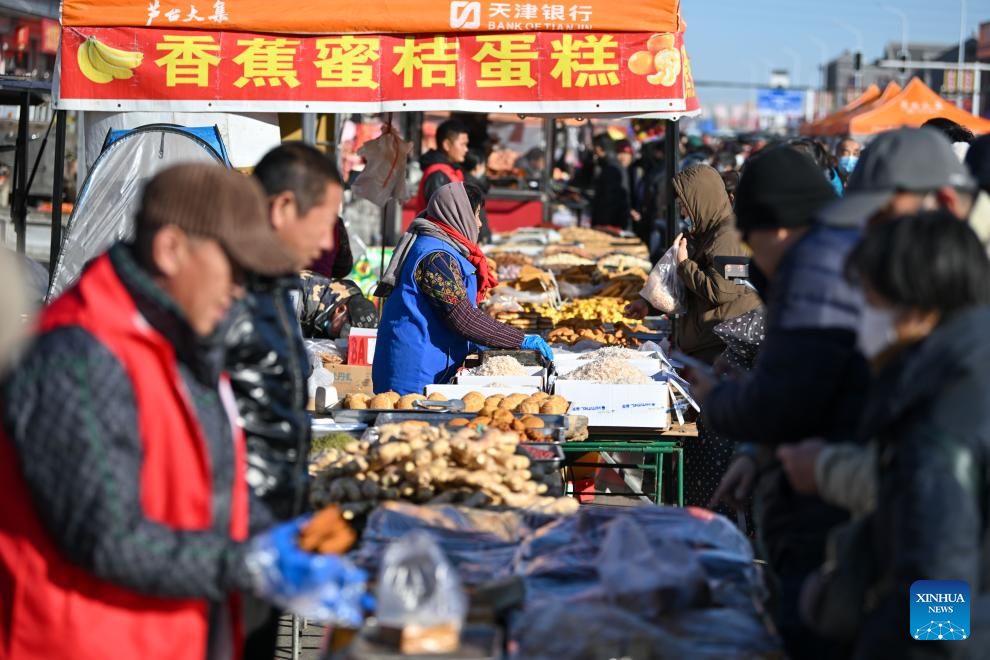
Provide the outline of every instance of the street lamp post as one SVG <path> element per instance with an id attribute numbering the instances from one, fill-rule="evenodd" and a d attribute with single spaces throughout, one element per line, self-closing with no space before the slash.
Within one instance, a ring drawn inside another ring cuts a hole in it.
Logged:
<path id="1" fill-rule="evenodd" d="M 864 49 L 864 45 L 863 32 L 847 23 L 840 21 L 834 21 L 838 26 L 850 33 L 856 38 L 857 50 L 859 57 L 860 66 L 855 67 L 854 72 L 854 87 L 857 94 L 862 90 L 862 73 L 861 69 L 862 57 Z"/>
<path id="2" fill-rule="evenodd" d="M 909 24 L 907 15 L 902 11 L 888 5 L 882 5 L 882 9 L 899 17 L 901 21 L 902 30 L 900 55 L 911 56 L 908 50 L 909 36 Z"/>
<path id="3" fill-rule="evenodd" d="M 909 27 L 907 15 L 902 11 L 888 5 L 881 5 L 884 10 L 899 17 L 901 21 L 902 32 L 901 41 L 901 46 L 899 54 L 904 61 L 910 60 L 910 54 L 908 50 L 908 46 L 909 40 L 908 35 Z M 902 86 L 907 82 L 907 70 L 903 69 L 900 73 L 900 82 Z"/>
<path id="4" fill-rule="evenodd" d="M 826 72 L 828 56 L 827 51 L 828 47 L 825 41 L 818 37 L 813 35 L 809 35 L 809 39 L 817 45 L 820 51 L 819 78 L 819 100 L 816 106 L 816 113 L 823 114 L 825 110 L 824 105 L 824 96 L 827 84 L 826 79 Z"/>
<path id="5" fill-rule="evenodd" d="M 958 54 L 958 65 L 956 85 L 957 89 L 957 106 L 962 107 L 964 99 L 964 95 L 962 89 L 963 73 L 963 69 L 965 62 L 965 40 L 966 0 L 960 0 L 961 7 L 960 22 L 960 28 Z M 974 109 L 977 113 L 979 111 Z"/>

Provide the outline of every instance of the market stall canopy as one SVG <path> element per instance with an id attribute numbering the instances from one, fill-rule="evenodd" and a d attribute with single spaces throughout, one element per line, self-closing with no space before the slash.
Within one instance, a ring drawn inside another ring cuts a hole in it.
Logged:
<path id="1" fill-rule="evenodd" d="M 901 92 L 886 102 L 852 118 L 849 122 L 848 133 L 855 135 L 870 135 L 901 127 L 917 127 L 934 118 L 947 118 L 960 124 L 977 134 L 990 133 L 990 120 L 982 119 L 971 114 L 939 96 L 919 79 L 915 77 Z"/>
<path id="2" fill-rule="evenodd" d="M 119 111 L 162 110 L 197 112 L 375 112 L 443 110 L 574 116 L 656 114 L 671 118 L 699 112 L 677 0 L 657 0 L 628 4 L 541 5 L 469 2 L 446 3 L 442 22 L 431 15 L 433 4 L 409 1 L 326 2 L 321 5 L 278 5 L 252 0 L 218 1 L 207 11 L 173 9 L 156 0 L 147 3 L 65 0 L 57 103 L 60 109 Z M 453 13 L 463 5 L 476 11 L 478 21 L 463 22 Z M 357 23 L 344 17 L 369 17 Z M 272 34 L 295 29 L 293 34 Z"/>
<path id="3" fill-rule="evenodd" d="M 880 107 L 889 102 L 902 92 L 902 87 L 894 82 L 890 82 L 878 97 L 859 106 L 843 114 L 825 119 L 817 134 L 828 136 L 841 136 L 850 134 L 850 123 L 855 117 Z"/>
<path id="4" fill-rule="evenodd" d="M 683 23 L 679 15 L 679 0 L 639 0 L 635 2 L 613 2 L 609 0 L 569 0 L 560 4 L 503 2 L 490 0 L 455 1 L 445 0 L 326 0 L 311 2 L 273 2 L 269 0 L 193 0 L 192 4 L 157 0 L 64 0 L 62 7 L 62 24 L 68 27 L 141 27 L 297 34 L 418 34 L 489 31 L 496 32 L 636 32 L 669 33 L 683 31 Z"/>
<path id="5" fill-rule="evenodd" d="M 864 105 L 872 102 L 879 98 L 881 94 L 880 88 L 876 84 L 872 84 L 857 97 L 835 112 L 828 115 L 816 121 L 803 124 L 800 129 L 801 134 L 806 135 L 821 135 L 820 130 L 829 122 L 846 115 Z"/>
<path id="6" fill-rule="evenodd" d="M 107 135 L 103 151 L 89 172 L 67 226 L 65 239 L 58 256 L 50 286 L 49 299 L 53 299 L 77 279 L 86 264 L 117 241 L 132 238 L 134 221 L 144 184 L 160 171 L 178 163 L 197 162 L 226 166 L 226 149 L 216 127 L 191 128 L 165 125 L 152 125 Z"/>

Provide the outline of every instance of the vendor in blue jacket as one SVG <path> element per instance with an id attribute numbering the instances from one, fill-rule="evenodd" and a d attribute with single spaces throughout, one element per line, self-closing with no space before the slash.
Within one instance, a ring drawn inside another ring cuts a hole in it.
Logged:
<path id="1" fill-rule="evenodd" d="M 401 394 L 422 393 L 426 385 L 448 383 L 468 354 L 480 346 L 502 349 L 537 349 L 548 359 L 553 360 L 552 350 L 539 335 L 525 335 L 515 328 L 496 321 L 478 309 L 478 305 L 498 282 L 477 242 L 481 224 L 480 215 L 484 205 L 484 193 L 477 186 L 455 182 L 439 188 L 430 199 L 426 210 L 417 217 L 400 240 L 375 295 L 386 298 L 380 322 L 372 374 L 375 393 L 394 391 Z"/>

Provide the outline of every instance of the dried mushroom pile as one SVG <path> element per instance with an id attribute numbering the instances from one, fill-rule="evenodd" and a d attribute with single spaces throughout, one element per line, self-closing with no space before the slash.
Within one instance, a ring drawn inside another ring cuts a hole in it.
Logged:
<path id="1" fill-rule="evenodd" d="M 477 376 L 526 376 L 530 375 L 529 371 L 517 360 L 510 356 L 501 355 L 493 357 L 486 360 L 483 364 L 473 369 L 468 370 L 467 373 Z"/>
<path id="2" fill-rule="evenodd" d="M 356 441 L 341 450 L 330 450 L 311 464 L 310 471 L 313 478 L 311 501 L 316 508 L 338 503 L 346 520 L 370 512 L 380 501 L 397 500 L 431 504 L 456 503 L 474 507 L 507 506 L 553 513 L 571 513 L 577 506 L 576 499 L 547 497 L 548 486 L 544 481 L 549 475 L 527 457 L 516 453 L 520 442 L 518 434 L 491 429 L 481 432 L 466 427 L 455 432 L 417 422 L 381 426 L 379 440 L 373 443 Z"/>
<path id="3" fill-rule="evenodd" d="M 564 379 L 596 382 L 612 384 L 649 384 L 654 381 L 626 360 L 609 357 L 600 357 L 565 375 Z"/>

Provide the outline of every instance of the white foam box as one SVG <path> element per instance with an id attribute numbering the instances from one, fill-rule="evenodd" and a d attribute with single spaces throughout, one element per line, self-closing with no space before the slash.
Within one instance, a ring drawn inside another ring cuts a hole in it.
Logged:
<path id="1" fill-rule="evenodd" d="M 546 376 L 546 370 L 541 366 L 527 367 L 529 375 L 525 376 L 480 376 L 470 375 L 465 372 L 458 374 L 455 379 L 455 384 L 471 386 L 475 389 L 489 387 L 504 388 L 533 387 L 540 389 L 544 387 Z"/>
<path id="2" fill-rule="evenodd" d="M 523 394 L 535 394 L 539 388 L 528 386 L 506 387 L 474 387 L 467 385 L 458 385 L 428 385 L 425 389 L 425 395 L 428 396 L 434 393 L 439 393 L 447 397 L 448 400 L 460 399 L 470 392 L 477 392 L 485 397 L 497 395 L 503 395 L 507 396 L 518 393 Z"/>
<path id="3" fill-rule="evenodd" d="M 666 382 L 633 385 L 625 384 L 610 384 L 579 381 L 557 380 L 554 393 L 570 401 L 569 414 L 586 416 L 590 427 L 620 427 L 666 429 L 670 423 L 669 389 Z"/>

